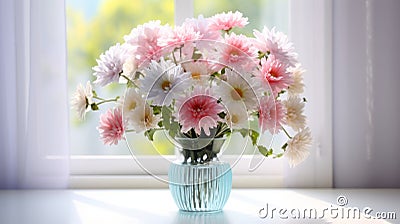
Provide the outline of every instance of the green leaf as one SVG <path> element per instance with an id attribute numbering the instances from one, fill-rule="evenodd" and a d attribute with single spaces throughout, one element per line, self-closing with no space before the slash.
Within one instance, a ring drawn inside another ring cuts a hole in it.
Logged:
<path id="1" fill-rule="evenodd" d="M 166 130 L 169 130 L 171 125 L 171 118 L 172 112 L 169 107 L 165 106 L 163 106 L 161 110 L 163 122 L 163 124 Z"/>
<path id="2" fill-rule="evenodd" d="M 171 122 L 169 131 L 169 135 L 173 138 L 175 137 L 178 132 L 180 128 L 179 123 L 175 121 Z"/>
<path id="3" fill-rule="evenodd" d="M 268 149 L 264 146 L 262 145 L 257 145 L 257 147 L 260 153 L 265 156 L 268 157 L 273 155 L 273 150 L 272 148 Z"/>
<path id="4" fill-rule="evenodd" d="M 265 156 L 268 157 L 269 153 L 268 149 L 264 146 L 260 145 L 257 146 L 257 147 L 260 153 Z"/>
<path id="5" fill-rule="evenodd" d="M 277 154 L 273 157 L 274 159 L 282 157 L 284 154 L 285 153 L 280 153 L 278 154 Z"/>
<path id="6" fill-rule="evenodd" d="M 224 112 L 222 112 L 217 115 L 222 119 L 224 119 L 226 115 L 226 113 Z"/>
<path id="7" fill-rule="evenodd" d="M 288 145 L 288 143 L 285 143 L 281 148 L 285 151 Z"/>
<path id="8" fill-rule="evenodd" d="M 154 139 L 154 135 L 157 130 L 155 129 L 150 129 L 145 132 L 144 133 L 145 136 L 151 141 L 155 140 Z"/>
<path id="9" fill-rule="evenodd" d="M 259 138 L 259 133 L 257 131 L 250 129 L 249 135 L 252 141 L 252 144 L 255 145 L 257 144 L 258 136 Z"/>
<path id="10" fill-rule="evenodd" d="M 92 110 L 94 111 L 99 110 L 99 108 L 97 104 L 95 103 L 93 103 L 90 105 Z"/>
<path id="11" fill-rule="evenodd" d="M 153 110 L 154 115 L 157 115 L 161 113 L 161 106 L 152 106 L 154 105 L 150 106 L 154 109 Z"/>
<path id="12" fill-rule="evenodd" d="M 249 136 L 249 130 L 247 129 L 240 129 L 236 131 L 239 132 L 242 136 L 244 139 L 248 134 Z"/>

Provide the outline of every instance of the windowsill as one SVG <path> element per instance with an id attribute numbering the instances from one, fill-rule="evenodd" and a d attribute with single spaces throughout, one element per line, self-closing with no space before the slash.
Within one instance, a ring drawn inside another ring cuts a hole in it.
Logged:
<path id="1" fill-rule="evenodd" d="M 173 223 L 262 223 L 283 221 L 279 217 L 278 209 L 287 209 L 286 215 L 290 215 L 286 221 L 305 223 L 316 223 L 337 221 L 340 219 L 332 219 L 328 209 L 325 213 L 325 218 L 320 220 L 300 219 L 291 219 L 290 210 L 295 209 L 316 209 L 321 216 L 324 208 L 329 209 L 336 208 L 337 204 L 336 200 L 338 196 L 343 195 L 347 197 L 348 201 L 347 207 L 363 209 L 367 207 L 372 209 L 371 215 L 381 212 L 395 212 L 398 219 L 400 212 L 398 204 L 400 200 L 400 189 L 257 189 L 233 189 L 230 197 L 223 211 L 219 213 L 184 213 L 178 211 L 168 190 L 145 190 L 76 190 L 0 191 L 0 223 L 120 223 Z M 262 208 L 266 208 L 268 203 L 269 217 L 261 220 L 259 213 Z M 392 219 L 384 221 L 375 219 L 372 223 L 390 223 L 396 221 Z M 363 217 L 357 221 L 370 223 L 374 217 L 367 218 Z M 273 219 L 270 217 L 272 208 L 276 208 Z"/>
<path id="2" fill-rule="evenodd" d="M 150 175 L 74 175 L 70 177 L 69 184 L 70 182 L 69 188 L 72 189 L 132 189 L 168 189 L 168 183 L 164 181 L 167 180 L 167 175 L 158 175 L 157 177 L 163 180 L 159 180 Z M 266 177 L 265 175 L 235 175 L 232 181 L 233 188 L 265 188 L 267 187 L 272 188 L 283 187 L 283 177 L 278 175 L 270 175 Z"/>

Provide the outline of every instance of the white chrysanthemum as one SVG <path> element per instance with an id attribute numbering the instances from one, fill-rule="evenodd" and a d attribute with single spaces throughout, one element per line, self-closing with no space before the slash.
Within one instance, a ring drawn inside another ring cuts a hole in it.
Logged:
<path id="1" fill-rule="evenodd" d="M 240 105 L 241 104 L 234 104 L 230 105 L 226 105 L 227 109 L 226 122 L 231 129 L 236 129 L 249 128 L 249 117 L 248 115 L 244 104 Z"/>
<path id="2" fill-rule="evenodd" d="M 128 120 L 129 123 L 131 123 L 130 119 L 132 116 L 131 114 L 136 110 L 143 107 L 145 103 L 145 102 L 142 97 L 135 89 L 131 88 L 129 88 L 126 92 L 124 96 L 119 100 L 119 103 L 122 108 L 124 119 Z"/>
<path id="3" fill-rule="evenodd" d="M 284 155 L 289 160 L 289 164 L 292 168 L 293 167 L 297 165 L 306 159 L 309 155 L 309 148 L 311 147 L 312 143 L 312 139 L 311 132 L 309 128 L 304 129 L 298 133 L 287 142 L 287 146 Z"/>
<path id="4" fill-rule="evenodd" d="M 255 78 L 250 77 L 245 74 L 238 74 L 229 69 L 226 69 L 226 82 L 222 82 L 219 84 L 219 88 L 216 88 L 216 93 L 218 93 L 222 100 L 223 104 L 229 104 L 236 103 L 241 104 L 245 103 L 247 110 L 256 109 L 259 107 L 258 102 L 259 94 L 262 93 L 261 87 Z"/>
<path id="5" fill-rule="evenodd" d="M 152 128 L 156 128 L 159 121 L 160 121 L 160 116 L 158 115 L 154 115 L 153 113 L 153 109 L 147 104 L 145 104 L 140 107 L 136 109 L 129 114 L 130 117 L 128 118 L 132 125 L 136 133 L 140 133 L 140 132 L 148 130 Z"/>
<path id="6" fill-rule="evenodd" d="M 199 61 L 195 62 L 190 62 L 182 64 L 182 66 L 185 70 L 185 71 L 190 73 L 190 76 L 194 83 L 201 84 L 206 84 L 210 77 L 211 70 L 208 64 L 208 62 L 204 61 Z"/>
<path id="7" fill-rule="evenodd" d="M 293 130 L 298 131 L 304 128 L 306 124 L 306 118 L 304 114 L 303 115 L 303 111 L 305 104 L 302 99 L 296 96 L 290 96 L 287 100 L 283 101 L 283 105 L 285 106 L 286 110 L 286 124 L 293 128 Z"/>
<path id="8" fill-rule="evenodd" d="M 131 79 L 133 79 L 136 71 L 137 69 L 137 63 L 135 58 L 133 57 L 131 57 L 126 59 L 124 64 L 123 65 L 123 71 L 122 75 L 123 75 Z"/>
<path id="9" fill-rule="evenodd" d="M 288 87 L 288 93 L 291 95 L 297 95 L 302 93 L 304 92 L 303 73 L 306 71 L 301 67 L 299 66 L 297 67 L 291 71 L 293 75 L 292 74 L 293 79 L 293 83 Z"/>
<path id="10" fill-rule="evenodd" d="M 140 90 L 144 93 L 147 100 L 152 100 L 152 104 L 161 106 L 164 105 L 170 105 L 173 99 L 180 95 L 187 89 L 187 85 L 183 85 L 183 81 L 189 78 L 189 73 L 185 73 L 181 66 L 177 66 L 168 61 L 164 61 L 164 58 L 159 63 L 152 61 L 149 67 L 144 71 L 145 77 L 141 81 L 141 86 Z"/>
<path id="11" fill-rule="evenodd" d="M 100 55 L 100 59 L 96 59 L 98 66 L 93 67 L 94 73 L 93 75 L 97 77 L 94 83 L 103 86 L 107 85 L 113 82 L 118 82 L 121 71 L 122 73 L 123 65 L 127 56 L 127 48 L 123 45 L 117 44 L 111 47 L 104 53 Z"/>
<path id="12" fill-rule="evenodd" d="M 83 120 L 85 116 L 87 109 L 92 102 L 93 94 L 92 90 L 92 86 L 89 81 L 88 81 L 86 85 L 86 88 L 80 83 L 77 87 L 75 92 L 71 100 L 72 107 L 78 112 L 78 114 L 79 118 Z"/>
<path id="13" fill-rule="evenodd" d="M 254 30 L 253 34 L 255 37 L 254 46 L 262 52 L 265 53 L 269 52 L 271 54 L 278 60 L 289 67 L 294 67 L 297 63 L 297 54 L 294 50 L 293 44 L 289 41 L 287 36 L 283 33 L 275 30 L 275 27 L 270 30 L 266 27 L 264 27 L 263 31 Z"/>

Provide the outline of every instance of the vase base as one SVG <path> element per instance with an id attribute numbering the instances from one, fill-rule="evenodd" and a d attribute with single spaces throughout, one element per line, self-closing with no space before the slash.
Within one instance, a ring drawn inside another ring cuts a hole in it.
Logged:
<path id="1" fill-rule="evenodd" d="M 169 170 L 169 185 L 170 191 L 179 209 L 183 212 L 208 212 L 213 213 L 220 212 L 226 203 L 230 194 L 232 183 L 232 172 L 229 163 L 215 161 L 205 164 L 192 165 L 172 163 Z"/>

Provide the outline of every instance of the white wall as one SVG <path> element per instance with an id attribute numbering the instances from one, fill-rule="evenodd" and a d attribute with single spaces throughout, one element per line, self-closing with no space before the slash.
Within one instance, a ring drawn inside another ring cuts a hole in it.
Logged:
<path id="1" fill-rule="evenodd" d="M 400 0 L 333 0 L 333 127 L 334 187 L 400 187 L 400 95 Z"/>

